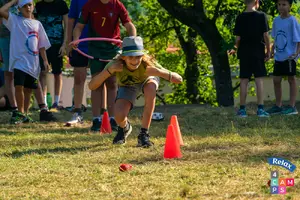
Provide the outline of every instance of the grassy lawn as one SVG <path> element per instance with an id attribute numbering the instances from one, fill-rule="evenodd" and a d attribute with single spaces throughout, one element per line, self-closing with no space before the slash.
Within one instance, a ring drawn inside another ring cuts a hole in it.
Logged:
<path id="1" fill-rule="evenodd" d="M 102 136 L 98 133 L 88 132 L 92 121 L 86 121 L 83 125 L 75 127 L 64 127 L 63 119 L 69 119 L 71 114 L 67 112 L 55 113 L 60 119 L 61 123 L 37 123 L 15 126 L 7 124 L 10 117 L 9 113 L 1 112 L 0 123 L 0 199 L 169 199 L 296 199 L 300 200 L 300 173 L 298 168 L 293 174 L 281 167 L 270 166 L 267 162 L 267 158 L 273 156 L 284 157 L 300 168 L 300 116 L 275 116 L 268 119 L 260 119 L 256 118 L 254 106 L 250 111 L 251 116 L 245 119 L 240 119 L 235 116 L 235 111 L 231 108 L 214 108 L 202 106 L 168 106 L 157 108 L 157 111 L 165 112 L 166 120 L 162 122 L 153 122 L 150 131 L 155 147 L 147 149 L 135 148 L 142 110 L 138 108 L 131 113 L 130 119 L 134 127 L 126 145 L 120 146 L 111 145 L 114 134 Z M 181 150 L 183 155 L 182 159 L 168 160 L 163 160 L 163 154 L 166 130 L 171 114 L 177 114 L 185 145 Z M 284 178 L 295 178 L 295 186 L 288 188 L 286 195 L 270 195 L 269 189 L 266 185 L 269 178 L 271 169 L 278 170 Z M 121 163 L 130 163 L 133 167 L 132 171 L 120 172 L 118 168 Z M 91 113 L 84 113 L 85 119 L 90 119 Z"/>

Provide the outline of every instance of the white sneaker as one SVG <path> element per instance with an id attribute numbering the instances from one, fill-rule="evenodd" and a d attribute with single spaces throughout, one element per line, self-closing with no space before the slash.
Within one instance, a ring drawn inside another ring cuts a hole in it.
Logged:
<path id="1" fill-rule="evenodd" d="M 76 112 L 75 112 L 72 117 L 70 121 L 66 122 L 66 126 L 70 126 L 77 123 L 81 123 L 79 124 L 83 123 L 83 117 Z"/>

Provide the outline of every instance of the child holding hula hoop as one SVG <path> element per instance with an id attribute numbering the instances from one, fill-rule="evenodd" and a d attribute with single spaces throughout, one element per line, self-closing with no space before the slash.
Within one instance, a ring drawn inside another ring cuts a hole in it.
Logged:
<path id="1" fill-rule="evenodd" d="M 74 41 L 78 40 L 86 24 L 90 25 L 88 33 L 90 38 L 103 38 L 120 39 L 120 25 L 119 21 L 121 21 L 129 36 L 136 36 L 136 30 L 134 25 L 133 25 L 126 9 L 122 3 L 118 0 L 89 0 L 83 7 L 80 17 L 73 32 L 73 39 Z M 92 104 L 93 124 L 90 131 L 100 131 L 101 121 L 101 116 L 107 107 L 110 116 L 114 117 L 114 107 L 117 88 L 116 80 L 114 76 L 112 76 L 100 87 L 91 92 L 91 96 Z M 113 59 L 118 53 L 120 44 L 111 44 L 113 43 L 102 41 L 104 42 L 88 42 L 88 54 L 95 57 L 107 60 Z M 100 73 L 104 68 L 108 62 L 102 61 L 98 59 L 90 59 L 89 64 L 90 70 L 93 77 Z M 114 118 L 111 118 L 111 124 L 113 129 L 117 128 Z M 106 87 L 107 89 L 107 106 L 106 104 Z M 73 47 L 78 47 L 75 43 Z"/>
<path id="2" fill-rule="evenodd" d="M 119 110 L 115 114 L 115 118 L 118 125 L 118 130 L 117 134 L 113 140 L 113 144 L 124 144 L 126 139 L 131 132 L 132 128 L 127 117 L 134 104 L 138 93 L 142 91 L 144 93 L 145 101 L 141 130 L 138 136 L 138 147 L 148 147 L 153 145 L 149 138 L 150 138 L 148 130 L 149 130 L 151 119 L 155 106 L 156 94 L 159 84 L 159 77 L 160 77 L 173 83 L 182 83 L 182 77 L 176 73 L 163 68 L 153 59 L 145 53 L 143 46 L 143 41 L 141 37 L 130 36 L 132 37 L 125 37 L 122 44 L 122 54 L 118 56 L 106 65 L 104 70 L 99 74 L 93 78 L 89 84 L 89 89 L 94 90 L 103 84 L 106 79 L 116 74 L 116 76 L 119 87 L 116 100 L 116 110 Z"/>

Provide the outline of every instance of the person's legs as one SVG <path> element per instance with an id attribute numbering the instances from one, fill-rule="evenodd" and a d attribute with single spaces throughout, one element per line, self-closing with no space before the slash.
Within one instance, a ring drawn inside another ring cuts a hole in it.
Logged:
<path id="1" fill-rule="evenodd" d="M 240 78 L 240 106 L 245 106 L 246 104 L 246 100 L 248 89 L 248 85 L 249 79 L 247 78 Z"/>
<path id="2" fill-rule="evenodd" d="M 7 95 L 10 102 L 11 107 L 14 109 L 17 107 L 15 96 L 14 90 L 13 73 L 13 72 L 6 71 L 4 72 L 5 80 L 5 90 Z"/>
<path id="3" fill-rule="evenodd" d="M 29 112 L 30 103 L 32 91 L 32 89 L 28 88 L 24 88 L 23 92 L 24 90 L 24 112 L 28 114 Z"/>
<path id="4" fill-rule="evenodd" d="M 109 113 L 110 119 L 110 123 L 113 130 L 117 130 L 117 124 L 114 118 L 115 112 L 115 102 L 117 94 L 117 90 L 118 88 L 116 80 L 116 76 L 111 76 L 113 77 L 108 78 L 105 83 L 106 87 L 107 97 L 107 108 Z M 103 106 L 105 106 L 104 104 Z"/>
<path id="5" fill-rule="evenodd" d="M 40 73 L 39 81 L 40 83 L 43 96 L 45 104 L 48 106 L 52 106 L 51 105 L 47 105 L 47 74 L 48 72 L 42 70 Z"/>
<path id="6" fill-rule="evenodd" d="M 63 84 L 62 77 L 63 59 L 64 58 L 59 55 L 60 47 L 61 49 L 61 44 L 54 44 L 56 45 L 52 45 L 51 47 L 47 52 L 48 59 L 52 66 L 52 72 L 54 76 L 54 95 L 55 93 L 54 102 L 51 108 L 55 108 L 57 109 L 59 104 L 62 87 Z"/>
<path id="7" fill-rule="evenodd" d="M 92 91 L 91 94 L 92 107 L 93 123 L 91 130 L 96 132 L 100 131 L 101 123 L 102 119 L 102 115 L 104 111 L 106 111 L 107 106 L 106 97 L 107 93 L 106 92 L 106 88 L 105 84 L 102 84 L 100 87 L 95 90 Z M 107 63 L 105 62 L 101 62 L 97 60 L 90 60 L 89 63 L 90 68 L 92 76 L 93 77 L 100 73 L 104 68 Z"/>
<path id="8" fill-rule="evenodd" d="M 74 106 L 72 118 L 68 122 L 67 120 L 67 124 L 72 124 L 81 123 L 83 122 L 82 109 L 82 102 L 84 91 L 85 82 L 87 73 L 88 59 L 77 52 L 78 51 L 73 50 L 72 52 L 72 56 L 70 58 L 69 56 L 70 64 L 74 69 L 73 74 L 74 72 L 74 84 L 73 89 L 74 87 L 74 98 L 73 96 Z"/>
<path id="9" fill-rule="evenodd" d="M 282 113 L 283 114 L 287 115 L 291 115 L 298 114 L 298 112 L 295 106 L 296 102 L 297 92 L 297 85 L 295 76 L 288 76 L 288 80 L 290 88 L 290 101 L 289 106 L 285 107 L 287 108 L 283 110 Z"/>
<path id="10" fill-rule="evenodd" d="M 150 140 L 149 130 L 151 122 L 153 111 L 154 113 L 156 98 L 156 91 L 158 88 L 158 82 L 155 80 L 150 80 L 144 85 L 143 90 L 144 95 L 145 103 L 143 114 L 141 130 L 138 136 L 138 142 L 137 146 L 140 147 L 148 147 L 153 145 L 153 144 Z"/>
<path id="11" fill-rule="evenodd" d="M 123 144 L 126 142 L 126 138 L 128 137 L 132 130 L 132 127 L 129 122 L 127 117 L 130 110 L 132 106 L 132 103 L 129 101 L 125 99 L 118 99 L 116 102 L 116 108 L 118 111 L 115 115 L 115 119 L 118 125 L 119 125 L 117 134 L 114 138 L 113 140 L 113 144 Z"/>
<path id="12" fill-rule="evenodd" d="M 6 95 L 7 95 L 11 106 L 13 110 L 15 110 L 17 106 L 15 97 L 14 88 L 13 75 L 14 77 L 13 72 L 10 72 L 9 69 L 9 54 L 10 38 L 9 37 L 5 38 L 0 38 L 0 48 L 3 60 L 2 68 L 4 72 L 5 88 Z"/>
<path id="13" fill-rule="evenodd" d="M 290 106 L 295 107 L 297 94 L 297 85 L 295 76 L 289 76 L 288 79 L 289 84 L 290 88 Z"/>
<path id="14" fill-rule="evenodd" d="M 282 77 L 280 76 L 274 76 L 273 79 L 274 89 L 276 101 L 276 106 L 281 107 L 282 105 L 282 89 L 281 85 Z"/>
<path id="15" fill-rule="evenodd" d="M 120 87 L 118 90 L 118 95 L 117 93 L 115 108 L 118 112 L 115 112 L 115 118 L 118 125 L 118 130 L 117 134 L 113 140 L 113 144 L 124 144 L 126 141 L 126 139 L 131 132 L 132 128 L 127 118 L 129 112 L 133 106 L 136 99 L 137 94 L 139 91 L 141 87 L 140 85 L 136 85 L 134 86 Z"/>
<path id="16" fill-rule="evenodd" d="M 24 113 L 24 86 L 20 85 L 15 85 L 15 91 L 17 103 L 18 111 L 22 113 Z"/>

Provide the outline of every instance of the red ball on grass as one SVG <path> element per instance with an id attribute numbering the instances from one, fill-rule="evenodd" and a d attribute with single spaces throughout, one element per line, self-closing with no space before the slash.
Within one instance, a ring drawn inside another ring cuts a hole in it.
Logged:
<path id="1" fill-rule="evenodd" d="M 126 171 L 131 170 L 132 169 L 132 165 L 128 164 L 122 164 L 119 166 L 119 170 L 123 172 Z"/>

